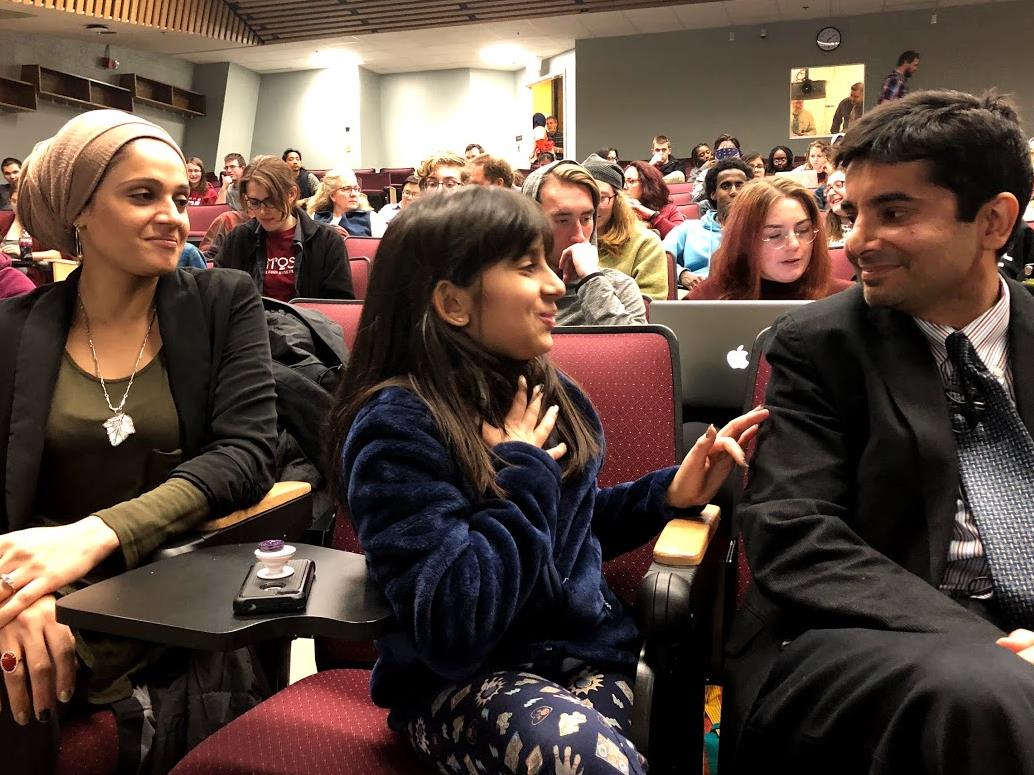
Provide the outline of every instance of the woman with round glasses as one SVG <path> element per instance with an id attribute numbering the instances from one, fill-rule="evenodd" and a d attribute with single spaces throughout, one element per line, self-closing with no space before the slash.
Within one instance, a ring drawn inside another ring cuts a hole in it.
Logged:
<path id="1" fill-rule="evenodd" d="M 821 228 L 819 212 L 813 196 L 807 189 L 786 178 L 766 178 L 749 182 L 741 191 L 724 224 L 722 243 L 711 258 L 709 277 L 696 286 L 687 298 L 694 300 L 803 300 L 823 298 L 851 286 L 850 282 L 832 278 L 830 259 L 825 239 L 816 239 Z"/>
<path id="2" fill-rule="evenodd" d="M 831 248 L 842 248 L 853 226 L 852 220 L 842 209 L 842 204 L 846 196 L 846 176 L 844 170 L 838 169 L 829 175 L 825 188 L 825 196 L 828 208 L 825 217 L 825 232 L 827 240 L 827 246 Z"/>
<path id="3" fill-rule="evenodd" d="M 350 236 L 363 236 L 382 237 L 387 223 L 379 214 L 364 208 L 359 184 L 356 176 L 351 169 L 328 171 L 307 206 L 308 211 L 316 221 L 343 228 Z"/>
<path id="4" fill-rule="evenodd" d="M 294 173 L 286 163 L 273 155 L 257 156 L 246 169 L 239 182 L 242 203 L 255 217 L 236 228 L 228 235 L 215 262 L 216 266 L 242 270 L 250 274 L 262 295 L 283 301 L 298 297 L 342 299 L 354 299 L 354 294 L 344 241 L 335 229 L 311 219 L 297 204 L 299 192 Z"/>

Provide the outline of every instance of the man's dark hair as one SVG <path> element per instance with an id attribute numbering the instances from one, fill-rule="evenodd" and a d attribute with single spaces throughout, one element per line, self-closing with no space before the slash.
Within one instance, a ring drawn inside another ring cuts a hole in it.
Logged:
<path id="1" fill-rule="evenodd" d="M 230 153 L 225 156 L 224 161 L 224 165 L 232 160 L 236 160 L 241 167 L 243 168 L 247 166 L 247 163 L 245 159 L 242 154 L 236 153 Z"/>
<path id="2" fill-rule="evenodd" d="M 716 138 L 712 146 L 712 151 L 714 152 L 718 151 L 718 147 L 722 142 L 729 141 L 733 143 L 737 150 L 741 150 L 740 141 L 735 137 L 727 133 L 723 133 Z"/>
<path id="3" fill-rule="evenodd" d="M 483 148 L 480 144 L 474 143 L 470 143 L 465 148 L 465 153 L 475 148 L 479 150 L 479 155 L 485 153 Z"/>
<path id="4" fill-rule="evenodd" d="M 283 153 L 281 158 L 285 163 L 289 154 L 294 153 L 298 155 L 299 160 L 303 159 L 300 151 L 296 149 L 292 148 L 287 148 Z"/>
<path id="5" fill-rule="evenodd" d="M 906 50 L 900 54 L 897 63 L 898 67 L 916 60 L 920 58 L 919 52 L 912 50 Z"/>
<path id="6" fill-rule="evenodd" d="M 414 174 L 415 175 L 410 175 L 404 180 L 404 185 L 409 184 L 415 184 L 420 185 L 420 178 Z"/>
<path id="7" fill-rule="evenodd" d="M 20 160 L 13 157 L 8 157 L 3 159 L 0 163 L 0 170 L 12 164 L 18 164 L 20 168 L 22 163 Z"/>
<path id="8" fill-rule="evenodd" d="M 488 182 L 492 182 L 498 179 L 503 181 L 504 187 L 509 188 L 513 187 L 513 171 L 511 165 L 504 159 L 500 157 L 496 157 L 486 153 L 483 153 L 468 162 L 468 166 L 474 165 L 482 167 L 483 173 Z"/>
<path id="9" fill-rule="evenodd" d="M 983 205 L 1002 192 L 1012 193 L 1020 204 L 1020 218 L 1025 203 L 1029 201 L 1034 180 L 1028 142 L 1021 130 L 1018 114 L 1010 101 L 992 91 L 980 97 L 951 89 L 913 93 L 900 100 L 886 102 L 866 113 L 850 128 L 837 152 L 837 163 L 847 168 L 854 162 L 890 164 L 924 161 L 929 163 L 930 182 L 949 190 L 956 196 L 958 221 L 972 222 Z"/>
<path id="10" fill-rule="evenodd" d="M 717 180 L 720 173 L 732 169 L 738 169 L 745 173 L 747 180 L 751 180 L 754 176 L 754 172 L 753 168 L 740 158 L 729 158 L 717 162 L 713 167 L 709 169 L 705 176 L 704 187 L 707 199 L 714 203 L 717 186 Z"/>

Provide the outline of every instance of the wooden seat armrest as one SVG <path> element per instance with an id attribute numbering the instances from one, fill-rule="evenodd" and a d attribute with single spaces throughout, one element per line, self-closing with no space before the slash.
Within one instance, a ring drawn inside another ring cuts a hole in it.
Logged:
<path id="1" fill-rule="evenodd" d="M 221 530 L 240 523 L 310 493 L 312 488 L 308 482 L 284 481 L 275 484 L 261 501 L 249 507 L 237 510 L 219 518 L 211 519 L 195 527 L 198 532 L 207 532 Z"/>
<path id="2" fill-rule="evenodd" d="M 659 536 L 654 549 L 654 562 L 667 566 L 680 567 L 698 566 L 703 559 L 712 538 L 721 519 L 721 509 L 717 506 L 709 503 L 699 515 L 691 518 L 680 518 L 669 521 Z"/>

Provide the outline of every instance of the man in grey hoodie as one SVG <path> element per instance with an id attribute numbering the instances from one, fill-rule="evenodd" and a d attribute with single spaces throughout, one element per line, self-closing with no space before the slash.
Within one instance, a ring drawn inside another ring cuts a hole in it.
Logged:
<path id="1" fill-rule="evenodd" d="M 643 324 L 647 323 L 645 304 L 635 280 L 619 271 L 600 267 L 596 243 L 596 212 L 601 197 L 594 179 L 584 167 L 572 161 L 562 160 L 536 169 L 526 178 L 522 192 L 539 203 L 552 226 L 554 242 L 549 264 L 564 280 L 568 292 L 558 302 L 557 324 L 562 325 L 622 325 Z"/>

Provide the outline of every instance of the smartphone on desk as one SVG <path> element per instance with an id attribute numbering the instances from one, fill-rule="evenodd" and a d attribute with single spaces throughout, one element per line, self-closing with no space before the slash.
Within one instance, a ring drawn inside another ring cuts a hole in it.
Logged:
<path id="1" fill-rule="evenodd" d="M 258 571 L 263 567 L 260 562 L 252 565 L 240 590 L 232 603 L 234 612 L 241 615 L 257 615 L 273 613 L 301 611 L 305 608 L 315 574 L 315 562 L 310 559 L 294 559 L 287 564 L 294 568 L 294 573 L 287 577 L 278 579 L 264 579 L 258 576 Z"/>

